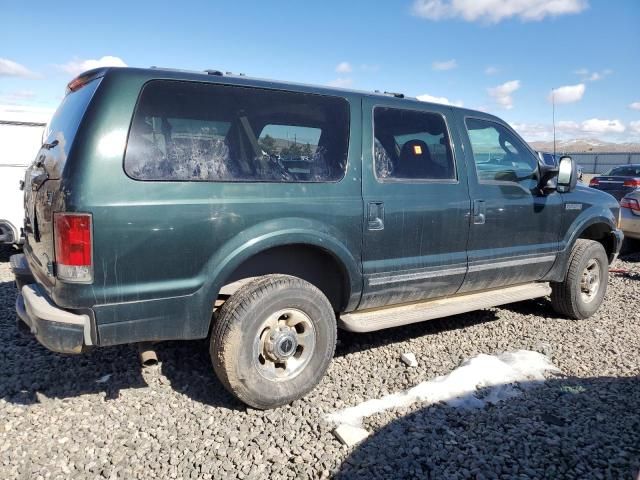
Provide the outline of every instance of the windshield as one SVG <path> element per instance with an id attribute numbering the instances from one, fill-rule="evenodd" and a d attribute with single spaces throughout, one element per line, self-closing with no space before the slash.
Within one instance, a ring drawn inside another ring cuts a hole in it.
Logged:
<path id="1" fill-rule="evenodd" d="M 64 167 L 77 130 L 88 105 L 101 79 L 97 79 L 90 82 L 80 89 L 65 96 L 46 128 L 43 135 L 44 144 L 57 144 L 49 149 L 44 165 L 50 178 L 59 178 Z"/>

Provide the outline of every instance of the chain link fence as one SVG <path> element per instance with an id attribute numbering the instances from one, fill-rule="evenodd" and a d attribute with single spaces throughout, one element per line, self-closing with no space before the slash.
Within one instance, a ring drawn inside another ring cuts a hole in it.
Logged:
<path id="1" fill-rule="evenodd" d="M 640 164 L 640 152 L 631 153 L 611 152 L 603 153 L 572 153 L 568 154 L 583 168 L 583 173 L 588 174 L 602 174 L 607 172 L 612 168 L 619 165 L 632 164 Z"/>

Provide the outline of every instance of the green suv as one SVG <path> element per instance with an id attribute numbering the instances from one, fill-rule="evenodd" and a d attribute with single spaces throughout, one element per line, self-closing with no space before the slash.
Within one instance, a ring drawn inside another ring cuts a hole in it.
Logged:
<path id="1" fill-rule="evenodd" d="M 608 194 L 576 185 L 576 167 L 568 156 L 556 166 L 546 165 L 506 123 L 487 113 L 417 101 L 395 94 L 360 92 L 247 78 L 214 71 L 200 73 L 158 69 L 102 68 L 84 73 L 69 84 L 66 96 L 46 129 L 44 143 L 25 178 L 25 252 L 10 259 L 19 291 L 16 308 L 20 320 L 48 349 L 69 354 L 116 344 L 209 338 L 213 367 L 223 384 L 242 401 L 259 409 L 280 406 L 302 396 L 318 383 L 333 357 L 338 327 L 353 331 L 371 331 L 547 295 L 558 312 L 578 320 L 594 314 L 606 291 L 608 265 L 618 254 L 623 235 L 617 227 L 618 203 Z"/>

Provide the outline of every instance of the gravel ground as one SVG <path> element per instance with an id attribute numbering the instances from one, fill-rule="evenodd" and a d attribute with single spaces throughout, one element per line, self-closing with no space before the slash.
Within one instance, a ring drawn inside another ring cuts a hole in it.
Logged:
<path id="1" fill-rule="evenodd" d="M 157 346 L 160 365 L 142 370 L 133 346 L 100 349 L 84 356 L 65 356 L 51 353 L 16 329 L 14 309 L 15 293 L 6 253 L 0 256 L 0 478 L 274 478 L 312 478 L 336 476 L 348 478 L 634 478 L 640 466 L 640 255 L 627 257 L 613 265 L 629 272 L 611 276 L 607 298 L 597 315 L 584 322 L 557 318 L 546 300 L 527 302 L 373 334 L 340 334 L 336 357 L 324 381 L 307 397 L 279 410 L 263 412 L 246 408 L 225 392 L 211 370 L 205 342 L 171 342 Z M 376 433 L 351 450 L 337 442 L 323 418 L 329 412 L 406 388 L 454 369 L 465 357 L 525 348 L 546 353 L 564 373 L 514 399 L 479 410 L 461 410 L 442 405 L 413 407 L 381 413 L 365 420 L 365 427 Z M 420 366 L 410 369 L 398 359 L 404 351 L 414 351 Z"/>

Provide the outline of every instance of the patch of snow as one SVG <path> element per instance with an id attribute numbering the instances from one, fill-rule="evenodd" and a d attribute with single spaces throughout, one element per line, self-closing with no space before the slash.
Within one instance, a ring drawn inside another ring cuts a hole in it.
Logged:
<path id="1" fill-rule="evenodd" d="M 339 425 L 349 425 L 353 427 L 361 428 L 363 418 L 389 409 L 406 407 L 416 402 L 431 404 L 442 402 L 456 408 L 482 408 L 489 403 L 493 404 L 520 395 L 522 387 L 514 385 L 519 382 L 544 382 L 546 372 L 560 372 L 545 355 L 533 351 L 520 350 L 496 355 L 480 354 L 468 360 L 448 374 L 421 383 L 407 390 L 363 402 L 355 406 L 346 408 L 327 415 L 326 420 Z"/>

